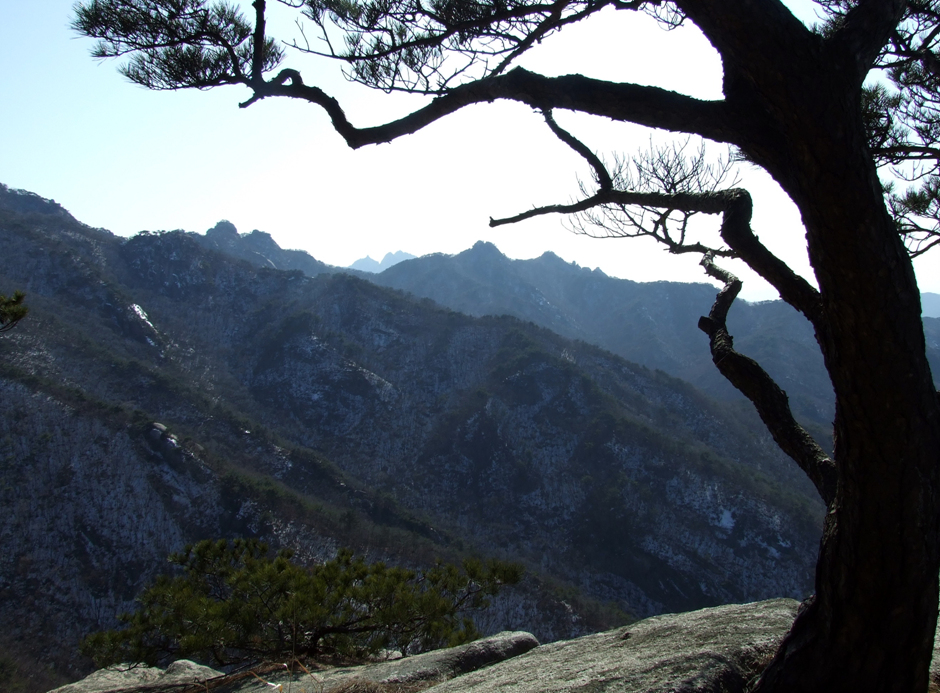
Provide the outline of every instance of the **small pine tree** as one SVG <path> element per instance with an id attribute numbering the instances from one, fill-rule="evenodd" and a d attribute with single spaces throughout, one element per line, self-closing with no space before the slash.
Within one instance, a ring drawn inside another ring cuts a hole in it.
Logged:
<path id="1" fill-rule="evenodd" d="M 25 294 L 17 290 L 10 298 L 0 294 L 0 333 L 5 332 L 13 328 L 28 312 L 28 308 L 24 304 Z"/>
<path id="2" fill-rule="evenodd" d="M 272 554 L 266 545 L 256 540 L 203 541 L 168 558 L 183 573 L 174 577 L 160 576 L 138 598 L 138 611 L 120 616 L 125 628 L 94 633 L 84 639 L 80 649 L 100 667 L 121 662 L 161 663 L 184 656 L 223 666 L 295 658 L 314 658 L 322 656 L 361 657 L 389 647 L 406 654 L 469 641 L 479 636 L 471 620 L 464 615 L 468 610 L 484 608 L 503 585 L 517 583 L 523 574 L 520 566 L 497 561 L 465 561 L 461 567 L 441 563 L 423 573 L 366 561 L 346 549 L 322 565 L 306 568 L 293 563 L 288 549 Z"/>

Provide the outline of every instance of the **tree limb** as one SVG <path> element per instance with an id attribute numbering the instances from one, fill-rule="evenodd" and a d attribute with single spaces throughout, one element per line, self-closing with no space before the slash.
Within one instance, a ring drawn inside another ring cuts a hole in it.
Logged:
<path id="1" fill-rule="evenodd" d="M 747 265 L 777 289 L 784 301 L 803 313 L 818 331 L 822 321 L 822 306 L 818 291 L 763 245 L 752 231 L 750 224 L 752 213 L 752 201 L 749 193 L 741 188 L 717 193 L 722 197 L 725 205 L 721 229 L 721 237 Z"/>
<path id="2" fill-rule="evenodd" d="M 835 464 L 816 442 L 795 420 L 790 409 L 787 395 L 761 367 L 758 363 L 734 350 L 732 337 L 728 332 L 726 324 L 727 313 L 743 285 L 739 278 L 713 264 L 713 254 L 703 256 L 702 264 L 707 274 L 724 283 L 708 316 L 700 319 L 698 327 L 709 336 L 713 362 L 722 374 L 753 403 L 759 415 L 780 448 L 792 458 L 809 477 L 827 506 L 835 499 L 837 476 Z"/>
<path id="3" fill-rule="evenodd" d="M 504 99 L 520 102 L 540 110 L 563 108 L 653 127 L 692 133 L 718 141 L 734 142 L 736 116 L 720 101 L 704 101 L 655 87 L 608 82 L 575 75 L 548 77 L 517 67 L 505 74 L 461 85 L 434 99 L 426 106 L 400 119 L 374 127 L 358 128 L 351 124 L 337 101 L 318 88 L 304 84 L 299 72 L 290 70 L 290 79 L 281 78 L 287 71 L 262 85 L 252 86 L 255 94 L 245 105 L 265 97 L 280 96 L 301 99 L 324 107 L 331 119 L 334 127 L 351 148 L 356 149 L 369 144 L 385 143 L 414 132 L 468 105 Z"/>
<path id="4" fill-rule="evenodd" d="M 879 56 L 901 18 L 907 4 L 904 0 L 861 0 L 847 12 L 839 27 L 828 40 L 829 50 L 837 51 L 854 66 L 854 78 L 860 86 Z"/>
<path id="5" fill-rule="evenodd" d="M 806 315 L 818 332 L 822 323 L 821 304 L 818 292 L 759 242 L 750 227 L 752 201 L 747 191 L 740 189 L 706 192 L 682 192 L 628 191 L 612 189 L 612 177 L 598 157 L 582 143 L 557 125 L 546 110 L 546 121 L 555 134 L 588 161 L 594 170 L 600 189 L 593 195 L 572 204 L 542 206 L 506 219 L 490 219 L 490 226 L 509 224 L 543 214 L 581 212 L 597 206 L 610 205 L 652 207 L 674 210 L 722 215 L 721 236 L 731 250 L 710 249 L 698 243 L 674 242 L 668 233 L 648 233 L 674 253 L 701 252 L 706 273 L 724 284 L 708 316 L 700 319 L 699 326 L 709 337 L 713 360 L 721 373 L 752 402 L 777 443 L 810 477 L 824 501 L 829 505 L 835 497 L 837 475 L 834 463 L 793 417 L 786 394 L 756 362 L 733 349 L 733 340 L 726 327 L 727 314 L 741 287 L 741 281 L 713 263 L 716 256 L 739 257 L 777 288 L 785 300 Z M 691 186 L 695 183 L 680 175 L 678 180 L 668 180 L 669 185 Z M 689 176 L 701 175 L 701 169 L 693 166 Z"/>
<path id="6" fill-rule="evenodd" d="M 254 0 L 252 5 L 255 10 L 255 25 L 253 35 L 253 49 L 252 58 L 251 81 L 254 84 L 263 84 L 264 51 L 265 39 L 265 27 L 266 25 L 265 14 L 266 5 L 265 0 Z"/>
<path id="7" fill-rule="evenodd" d="M 547 109 L 542 111 L 546 122 L 555 135 L 585 159 L 593 169 L 600 191 L 609 191 L 613 189 L 612 179 L 606 167 L 597 155 L 582 142 L 560 127 L 554 119 L 551 109 Z"/>

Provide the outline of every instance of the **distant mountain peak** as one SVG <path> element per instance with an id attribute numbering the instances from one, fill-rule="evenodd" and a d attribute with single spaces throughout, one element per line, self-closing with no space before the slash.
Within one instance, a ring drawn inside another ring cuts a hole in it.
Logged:
<path id="1" fill-rule="evenodd" d="M 369 256 L 360 259 L 351 264 L 348 268 L 373 273 L 379 273 L 397 264 L 406 260 L 415 259 L 416 256 L 400 250 L 394 252 L 390 252 L 385 255 L 380 263 Z"/>
<path id="2" fill-rule="evenodd" d="M 471 248 L 456 255 L 455 257 L 464 262 L 469 262 L 475 265 L 481 264 L 499 266 L 509 261 L 509 258 L 500 251 L 493 243 L 485 241 L 477 241 Z"/>
<path id="3" fill-rule="evenodd" d="M 229 239 L 233 240 L 240 236 L 234 224 L 227 220 L 220 220 L 217 224 L 206 232 L 206 236 L 215 239 Z"/>
<path id="4" fill-rule="evenodd" d="M 479 253 L 484 252 L 501 256 L 504 254 L 491 242 L 479 240 L 469 250 L 464 252 L 472 252 Z"/>

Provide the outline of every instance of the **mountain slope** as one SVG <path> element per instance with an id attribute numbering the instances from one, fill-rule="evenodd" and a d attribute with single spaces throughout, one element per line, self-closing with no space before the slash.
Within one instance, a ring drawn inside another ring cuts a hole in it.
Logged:
<path id="1" fill-rule="evenodd" d="M 4 485 L 0 532 L 18 538 L 0 550 L 0 620 L 5 632 L 40 638 L 44 623 L 53 618 L 69 631 L 48 631 L 61 643 L 126 605 L 131 594 L 162 565 L 163 551 L 205 536 L 255 534 L 315 560 L 342 543 L 384 559 L 416 563 L 473 551 L 524 561 L 537 584 L 502 604 L 487 627 L 531 629 L 548 641 L 592 626 L 572 618 L 535 575 L 570 585 L 637 615 L 779 595 L 804 596 L 810 585 L 821 509 L 805 479 L 754 426 L 753 416 L 715 402 L 683 382 L 511 317 L 472 318 L 347 275 L 261 269 L 257 257 L 242 261 L 186 232 L 142 234 L 128 240 L 80 224 L 54 203 L 3 188 L 0 198 L 0 285 L 25 289 L 31 310 L 29 318 L 0 341 L 0 381 L 4 394 L 0 443 Z"/>
<path id="2" fill-rule="evenodd" d="M 481 242 L 456 256 L 432 255 L 401 263 L 370 279 L 381 285 L 404 290 L 473 316 L 508 314 L 535 323 L 568 337 L 593 343 L 632 361 L 686 380 L 713 396 L 730 401 L 741 400 L 740 394 L 721 376 L 711 363 L 706 336 L 697 329 L 699 316 L 706 315 L 717 294 L 712 285 L 669 282 L 640 283 L 615 278 L 566 262 L 549 252 L 533 260 L 509 260 L 494 245 Z M 787 392 L 796 415 L 824 440 L 833 415 L 833 394 L 809 321 L 781 301 L 752 304 L 738 299 L 729 315 L 728 323 L 737 349 L 758 361 Z M 940 350 L 929 349 L 929 357 L 940 375 Z"/>
<path id="3" fill-rule="evenodd" d="M 566 262 L 549 252 L 534 260 L 508 260 L 492 244 L 480 242 L 469 250 L 454 256 L 435 254 L 400 263 L 378 274 L 345 270 L 377 283 L 431 299 L 449 308 L 474 316 L 507 314 L 546 327 L 564 336 L 596 344 L 630 360 L 686 380 L 719 399 L 743 403 L 743 398 L 716 370 L 710 360 L 705 336 L 697 328 L 698 317 L 707 313 L 716 293 L 712 285 L 671 282 L 639 283 L 616 278 Z M 738 299 L 729 317 L 729 326 L 739 350 L 757 360 L 787 392 L 795 414 L 825 445 L 833 416 L 833 398 L 828 376 L 808 321 L 781 301 L 751 303 Z M 281 251 L 268 236 L 270 250 L 260 254 L 252 238 L 259 233 L 236 235 L 233 227 L 229 242 L 211 246 L 260 266 L 301 268 L 308 276 L 344 270 L 309 260 L 288 265 L 282 257 L 272 261 Z M 923 294 L 925 321 L 934 316 L 937 294 Z M 928 357 L 940 382 L 940 349 L 928 344 Z M 208 236 L 191 235 L 204 243 Z"/>

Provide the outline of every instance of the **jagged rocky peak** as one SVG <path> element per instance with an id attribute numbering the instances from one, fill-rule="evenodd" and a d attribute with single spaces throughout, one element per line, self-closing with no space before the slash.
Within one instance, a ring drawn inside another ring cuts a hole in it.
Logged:
<path id="1" fill-rule="evenodd" d="M 243 241 L 258 252 L 276 252 L 281 250 L 281 248 L 269 233 L 255 229 L 248 234 L 242 237 Z"/>
<path id="2" fill-rule="evenodd" d="M 370 255 L 355 261 L 348 268 L 371 273 L 380 273 L 393 266 L 407 260 L 416 259 L 415 255 L 400 250 L 393 252 L 387 252 L 381 262 L 374 260 Z"/>
<path id="3" fill-rule="evenodd" d="M 531 264 L 536 265 L 540 265 L 546 269 L 554 271 L 565 271 L 572 270 L 580 272 L 584 272 L 606 277 L 606 273 L 598 267 L 593 269 L 581 266 L 575 261 L 567 261 L 551 251 L 547 251 L 533 260 Z M 634 284 L 631 280 L 620 280 Z"/>
<path id="4" fill-rule="evenodd" d="M 470 249 L 460 254 L 461 255 L 471 255 L 481 257 L 507 259 L 506 257 L 493 243 L 485 241 L 477 241 Z"/>
<path id="5" fill-rule="evenodd" d="M 227 220 L 221 220 L 213 227 L 206 232 L 206 236 L 215 240 L 233 241 L 239 239 L 239 234 L 234 224 Z"/>
<path id="6" fill-rule="evenodd" d="M 536 259 L 545 263 L 557 263 L 570 264 L 563 260 L 560 256 L 551 251 L 546 251 Z"/>

